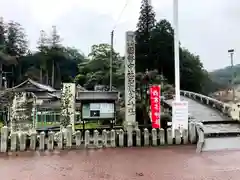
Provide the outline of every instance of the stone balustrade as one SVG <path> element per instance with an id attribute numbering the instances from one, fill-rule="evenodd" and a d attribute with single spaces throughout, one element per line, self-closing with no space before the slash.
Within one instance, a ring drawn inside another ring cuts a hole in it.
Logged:
<path id="1" fill-rule="evenodd" d="M 181 134 L 178 129 L 176 129 L 173 137 L 172 129 L 167 129 L 166 131 L 163 129 L 150 129 L 152 130 L 144 129 L 142 132 L 138 129 L 134 131 L 130 131 L 128 132 L 121 129 L 108 131 L 104 130 L 100 131 L 94 130 L 92 134 L 87 130 L 83 133 L 80 131 L 73 132 L 71 126 L 68 126 L 64 132 L 48 132 L 48 135 L 43 132 L 39 134 L 35 132 L 28 134 L 21 132 L 16 133 L 14 132 L 10 134 L 10 129 L 7 127 L 2 127 L 1 132 L 1 137 L 0 150 L 2 153 L 20 151 L 33 150 L 44 151 L 46 150 L 51 151 L 55 149 L 80 149 L 99 148 L 110 147 L 115 148 L 115 147 L 148 146 L 163 146 L 177 144 L 175 145 L 186 144 L 196 144 L 200 138 L 202 142 L 202 134 L 197 129 L 197 123 L 189 123 L 189 130 L 184 130 Z"/>
<path id="2" fill-rule="evenodd" d="M 233 108 L 235 107 L 228 104 L 215 99 L 198 93 L 187 91 L 181 90 L 180 92 L 182 96 L 184 96 L 192 99 L 208 106 L 217 110 L 221 113 L 225 115 L 226 116 L 230 117 L 234 120 L 239 120 L 239 116 L 240 111 L 238 108 Z M 236 112 L 238 115 L 238 116 L 235 116 Z"/>

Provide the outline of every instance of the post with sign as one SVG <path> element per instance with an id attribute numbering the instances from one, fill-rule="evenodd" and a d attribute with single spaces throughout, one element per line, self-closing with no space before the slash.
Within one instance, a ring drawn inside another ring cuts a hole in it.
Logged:
<path id="1" fill-rule="evenodd" d="M 133 31 L 129 31 L 127 32 L 126 33 L 126 46 L 125 65 L 125 122 L 128 127 L 136 125 L 136 108 L 135 89 L 135 34 Z"/>
<path id="2" fill-rule="evenodd" d="M 184 129 L 188 129 L 188 102 L 186 101 L 181 101 L 180 96 L 180 74 L 179 55 L 179 34 L 178 29 L 179 31 L 178 24 L 178 0 L 173 0 L 173 11 L 174 31 L 174 52 L 175 72 L 175 99 L 172 105 L 172 125 L 173 135 L 175 135 L 174 133 L 175 129 L 180 129 L 181 132 Z"/>
<path id="3" fill-rule="evenodd" d="M 174 133 L 175 129 L 179 129 L 182 134 L 183 129 L 188 129 L 188 102 L 186 101 L 174 101 L 172 105 L 172 125 L 173 135 L 175 135 Z"/>
<path id="4" fill-rule="evenodd" d="M 155 85 L 157 86 L 151 86 L 150 89 L 150 94 L 151 110 L 151 116 L 152 124 L 152 128 L 160 128 L 160 117 L 161 111 L 160 107 L 161 105 L 160 99 L 161 101 L 160 95 L 161 97 L 161 89 L 159 85 Z"/>

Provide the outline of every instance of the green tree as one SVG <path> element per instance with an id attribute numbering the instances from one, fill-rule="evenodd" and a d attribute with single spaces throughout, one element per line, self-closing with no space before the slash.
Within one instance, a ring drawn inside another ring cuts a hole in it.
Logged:
<path id="1" fill-rule="evenodd" d="M 173 29 L 168 21 L 164 19 L 164 20 L 159 21 L 153 29 L 151 33 L 152 39 L 151 44 L 153 56 L 154 63 L 153 63 L 155 68 L 157 69 L 159 73 L 161 73 L 168 79 L 169 83 L 174 84 L 174 42 L 173 35 L 174 37 Z"/>
<path id="2" fill-rule="evenodd" d="M 1 16 L 0 21 L 0 88 L 2 88 L 2 69 L 3 71 L 2 67 L 3 68 L 2 66 L 3 62 L 6 58 L 7 55 L 3 52 L 5 52 L 5 36 L 6 30 L 3 19 Z"/>
<path id="3" fill-rule="evenodd" d="M 37 47 L 39 51 L 39 52 L 34 54 L 34 55 L 39 62 L 40 73 L 39 77 L 40 75 L 40 81 L 41 83 L 45 82 L 43 80 L 44 72 L 46 75 L 46 82 L 48 82 L 48 74 L 47 61 L 48 45 L 48 38 L 46 32 L 43 30 L 40 31 L 40 36 L 38 42 L 37 41 L 38 45 Z"/>
<path id="4" fill-rule="evenodd" d="M 170 23 L 166 20 L 160 20 L 152 30 L 151 33 L 152 40 L 151 41 L 151 46 L 154 59 L 154 67 L 156 67 L 159 73 L 163 74 L 170 84 L 175 84 L 174 61 L 174 32 L 172 27 Z M 203 85 L 207 77 L 205 71 L 201 62 L 200 61 L 200 57 L 191 53 L 185 48 L 180 47 L 180 63 L 181 89 L 194 91 L 198 92 L 202 92 Z"/>
<path id="5" fill-rule="evenodd" d="M 202 64 L 200 61 L 200 57 L 195 55 L 191 53 L 186 49 L 181 49 L 180 58 L 180 67 L 181 85 L 181 89 L 194 91 L 195 92 L 202 92 L 204 83 L 207 77 L 207 74 L 206 74 Z"/>
<path id="6" fill-rule="evenodd" d="M 146 69 L 152 70 L 154 67 L 152 54 L 151 41 L 151 32 L 155 25 L 155 12 L 153 11 L 153 7 L 150 5 L 148 0 L 142 0 L 139 21 L 137 25 L 136 38 L 136 71 L 139 72 L 145 72 Z"/>
<path id="7" fill-rule="evenodd" d="M 99 84 L 108 86 L 109 84 L 109 72 L 110 68 L 109 63 L 110 52 L 111 48 L 109 44 L 101 44 L 97 45 L 93 45 L 91 53 L 88 56 L 88 60 L 86 60 L 82 63 L 79 64 L 79 73 L 76 77 L 74 81 L 81 85 L 87 88 L 87 89 L 91 89 L 93 90 L 95 85 L 99 85 Z M 118 87 L 116 86 L 123 85 L 124 80 L 123 82 L 124 77 L 123 72 L 124 72 L 123 65 L 124 59 L 119 54 L 114 51 L 113 54 L 113 86 Z"/>
<path id="8" fill-rule="evenodd" d="M 26 55 L 26 54 L 28 50 L 28 43 L 27 45 L 26 35 L 23 28 L 19 23 L 12 21 L 11 20 L 8 24 L 7 34 L 6 43 L 6 53 L 12 56 L 19 57 Z"/>
<path id="9" fill-rule="evenodd" d="M 4 53 L 8 55 L 8 59 L 7 63 L 4 64 L 3 69 L 9 87 L 14 86 L 15 83 L 20 81 L 21 75 L 19 72 L 19 69 L 17 65 L 19 58 L 25 55 L 28 49 L 27 41 L 26 39 L 26 35 L 23 28 L 22 27 L 19 23 L 12 21 L 10 21 L 6 26 L 6 31 L 5 42 Z"/>
<path id="10" fill-rule="evenodd" d="M 64 56 L 63 48 L 62 48 L 60 36 L 57 31 L 56 26 L 53 26 L 52 29 L 49 45 L 49 53 L 51 53 L 51 58 L 50 58 L 52 70 L 51 71 L 52 78 L 51 76 L 52 87 L 56 86 L 55 85 L 55 65 L 58 69 L 59 75 L 60 73 L 59 62 L 58 62 L 60 58 L 58 57 L 60 56 Z"/>

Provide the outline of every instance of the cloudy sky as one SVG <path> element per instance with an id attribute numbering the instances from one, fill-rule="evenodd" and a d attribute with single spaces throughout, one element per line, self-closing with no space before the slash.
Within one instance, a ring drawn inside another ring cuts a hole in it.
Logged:
<path id="1" fill-rule="evenodd" d="M 115 25 L 120 14 L 127 0 L 0 0 L 0 16 L 3 16 L 6 21 L 11 20 L 18 21 L 26 30 L 31 48 L 34 49 L 41 29 L 49 31 L 52 25 L 56 25 L 60 34 L 64 40 L 64 44 L 75 47 L 81 50 L 87 55 L 90 51 L 91 44 L 104 43 L 110 43 L 110 32 Z M 192 52 L 200 55 L 202 61 L 206 69 L 211 70 L 223 67 L 230 64 L 230 60 L 227 51 L 230 47 L 235 49 L 235 64 L 240 64 L 240 51 L 238 54 L 238 47 L 240 50 L 240 0 L 179 0 L 179 24 L 181 44 Z M 125 31 L 130 30 L 135 30 L 136 24 L 139 16 L 140 0 L 129 0 L 129 3 L 116 27 L 114 43 L 116 50 L 123 54 L 124 50 Z M 166 18 L 172 22 L 172 0 L 151 0 L 153 5 L 158 19 Z"/>

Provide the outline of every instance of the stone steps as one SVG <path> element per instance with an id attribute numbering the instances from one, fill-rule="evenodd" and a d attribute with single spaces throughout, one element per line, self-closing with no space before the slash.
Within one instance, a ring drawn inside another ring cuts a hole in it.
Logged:
<path id="1" fill-rule="evenodd" d="M 204 138 L 205 136 L 204 143 L 202 149 L 202 151 L 211 151 L 230 150 L 240 150 L 240 123 L 236 121 L 220 121 L 218 122 L 203 122 L 204 126 Z"/>
<path id="2" fill-rule="evenodd" d="M 205 151 L 213 151 L 230 150 L 240 150 L 240 137 L 236 136 L 237 137 L 224 137 L 218 138 L 220 137 L 210 138 L 206 138 L 203 145 L 202 149 L 203 153 Z"/>

